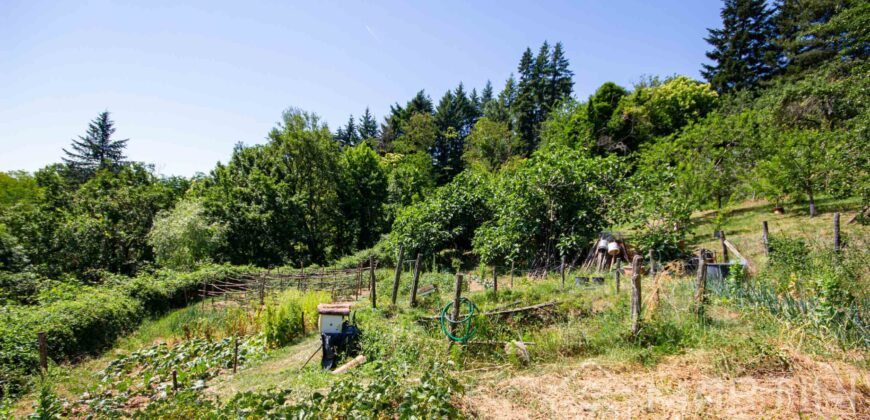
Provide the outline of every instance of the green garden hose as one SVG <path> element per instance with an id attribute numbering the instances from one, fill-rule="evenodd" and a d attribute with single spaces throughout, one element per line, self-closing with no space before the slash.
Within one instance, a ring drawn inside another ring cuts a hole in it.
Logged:
<path id="1" fill-rule="evenodd" d="M 454 302 L 449 303 L 443 307 L 440 314 L 439 321 L 442 331 L 450 341 L 461 343 L 465 343 L 475 335 L 476 331 L 476 327 L 474 324 L 473 319 L 477 309 L 474 303 L 465 297 L 461 297 L 460 303 L 465 305 L 467 309 L 467 314 L 459 319 L 455 320 L 451 319 L 448 315 L 448 311 L 453 307 Z M 455 335 L 451 332 L 453 325 L 463 325 L 462 334 Z M 449 323 L 451 328 L 447 328 Z"/>

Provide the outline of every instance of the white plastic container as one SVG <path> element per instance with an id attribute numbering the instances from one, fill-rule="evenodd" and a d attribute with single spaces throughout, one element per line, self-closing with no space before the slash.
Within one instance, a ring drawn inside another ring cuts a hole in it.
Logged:
<path id="1" fill-rule="evenodd" d="M 607 245 L 607 253 L 612 256 L 616 256 L 616 255 L 620 254 L 620 250 L 619 246 L 617 242 L 609 242 Z"/>

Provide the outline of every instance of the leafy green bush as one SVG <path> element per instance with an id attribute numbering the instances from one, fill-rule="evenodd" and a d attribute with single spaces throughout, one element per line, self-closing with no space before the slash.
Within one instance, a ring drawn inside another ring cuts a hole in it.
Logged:
<path id="1" fill-rule="evenodd" d="M 155 216 L 152 227 L 148 235 L 148 244 L 153 247 L 157 263 L 166 267 L 178 269 L 190 269 L 202 262 L 210 260 L 225 239 L 226 228 L 223 224 L 209 220 L 205 214 L 205 209 L 201 201 L 195 200 L 180 200 L 171 211 L 162 211 Z"/>
<path id="2" fill-rule="evenodd" d="M 291 289 L 281 293 L 277 298 L 268 302 L 263 313 L 261 320 L 266 342 L 269 347 L 280 347 L 295 341 L 302 336 L 304 331 L 311 332 L 317 324 L 317 304 L 331 302 L 330 293 L 324 291 L 304 292 Z M 303 313 L 305 324 L 303 326 Z"/>

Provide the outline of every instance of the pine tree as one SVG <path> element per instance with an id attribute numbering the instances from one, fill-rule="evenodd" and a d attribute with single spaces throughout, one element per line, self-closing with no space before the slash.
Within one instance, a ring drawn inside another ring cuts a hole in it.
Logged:
<path id="1" fill-rule="evenodd" d="M 535 70 L 533 55 L 530 48 L 527 48 L 522 55 L 518 68 L 519 78 L 516 97 L 511 106 L 511 111 L 515 125 L 514 129 L 521 141 L 523 149 L 528 153 L 532 151 L 536 144 L 536 129 L 537 87 L 538 76 Z"/>
<path id="2" fill-rule="evenodd" d="M 779 71 L 781 56 L 778 49 L 774 44 L 776 32 L 772 17 L 773 11 L 765 5 L 765 0 L 725 0 L 725 4 L 720 14 L 724 25 L 721 29 L 708 29 L 709 35 L 705 40 L 713 46 L 713 50 L 705 53 L 715 64 L 704 64 L 702 74 L 718 92 L 755 88 L 761 82 L 767 80 Z"/>
<path id="3" fill-rule="evenodd" d="M 484 88 L 481 93 L 481 103 L 485 106 L 486 104 L 494 99 L 494 94 L 492 85 L 491 81 L 487 80 Z"/>
<path id="4" fill-rule="evenodd" d="M 813 35 L 812 30 L 828 22 L 834 16 L 848 5 L 848 0 L 779 0 L 776 4 L 777 13 L 774 19 L 778 35 L 777 44 L 783 51 L 786 69 L 788 73 L 795 74 L 814 67 L 821 63 L 837 55 L 837 48 L 825 42 L 824 38 Z"/>
<path id="5" fill-rule="evenodd" d="M 557 42 L 553 50 L 550 67 L 551 71 L 550 80 L 551 90 L 553 93 L 554 104 L 559 103 L 571 96 L 573 89 L 573 73 L 569 67 L 569 62 L 564 53 L 562 42 Z"/>
<path id="6" fill-rule="evenodd" d="M 354 146 L 360 142 L 360 138 L 358 132 L 355 120 L 352 114 L 348 117 L 348 121 L 344 127 L 344 131 L 346 135 L 346 139 L 343 145 L 346 146 Z"/>
<path id="7" fill-rule="evenodd" d="M 114 122 L 109 119 L 109 111 L 104 111 L 90 123 L 86 135 L 79 136 L 78 140 L 72 140 L 71 151 L 62 149 L 66 156 L 62 159 L 77 175 L 87 178 L 99 169 L 108 169 L 113 170 L 123 165 L 126 157 L 123 153 L 129 139 L 115 140 L 111 138 L 115 131 Z"/>
<path id="8" fill-rule="evenodd" d="M 360 140 L 366 140 L 372 138 L 376 138 L 378 135 L 378 126 L 375 117 L 371 113 L 369 108 L 367 107 L 363 115 L 360 119 L 358 127 L 358 132 Z"/>

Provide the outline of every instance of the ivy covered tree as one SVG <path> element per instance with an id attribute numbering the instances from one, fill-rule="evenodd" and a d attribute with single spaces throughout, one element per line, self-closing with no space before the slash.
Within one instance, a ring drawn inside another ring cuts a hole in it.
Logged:
<path id="1" fill-rule="evenodd" d="M 117 140 L 111 138 L 115 132 L 114 123 L 110 118 L 107 110 L 97 116 L 89 125 L 87 133 L 83 136 L 79 136 L 77 140 L 72 141 L 71 150 L 64 149 L 63 161 L 72 169 L 75 174 L 84 179 L 88 178 L 100 169 L 115 170 L 125 162 L 124 150 L 129 139 Z"/>
<path id="2" fill-rule="evenodd" d="M 755 88 L 763 81 L 768 80 L 779 71 L 781 64 L 781 53 L 775 44 L 776 36 L 776 28 L 773 18 L 774 10 L 769 7 L 764 0 L 726 0 L 721 12 L 723 28 L 708 29 L 709 35 L 705 40 L 714 48 L 705 54 L 714 64 L 703 64 L 702 74 L 718 92 Z"/>

